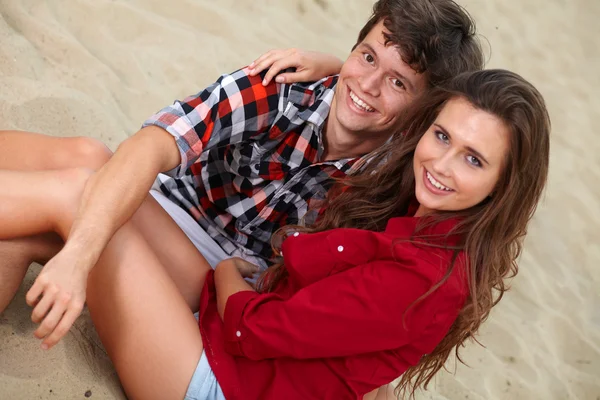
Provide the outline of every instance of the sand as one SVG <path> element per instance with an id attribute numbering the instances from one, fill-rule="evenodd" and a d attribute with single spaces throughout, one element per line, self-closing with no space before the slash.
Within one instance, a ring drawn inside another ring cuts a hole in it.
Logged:
<path id="1" fill-rule="evenodd" d="M 472 0 L 462 2 L 478 21 L 478 27 L 491 47 L 488 66 L 512 69 L 532 81 L 546 97 L 553 123 L 551 171 L 547 194 L 533 221 L 514 287 L 483 326 L 480 339 L 486 349 L 472 343 L 462 351 L 470 367 L 458 366 L 456 374 L 440 373 L 430 391 L 418 397 L 426 399 L 600 399 L 600 268 L 600 141 L 595 119 L 600 111 L 600 44 L 600 3 L 596 0 L 527 0 L 522 2 L 501 0 Z M 247 64 L 267 49 L 291 46 L 326 51 L 345 58 L 369 12 L 371 0 L 208 1 L 204 0 L 159 1 L 155 0 L 0 0 L 0 127 L 69 136 L 86 135 L 99 138 L 113 148 L 135 131 L 146 117 L 173 100 L 197 92 L 220 75 Z M 85 313 L 65 340 L 50 352 L 43 352 L 32 335 L 34 328 L 23 296 L 40 267 L 34 266 L 13 303 L 0 318 L 0 399 L 84 399 L 124 399 L 117 377 L 95 334 L 89 316 Z"/>

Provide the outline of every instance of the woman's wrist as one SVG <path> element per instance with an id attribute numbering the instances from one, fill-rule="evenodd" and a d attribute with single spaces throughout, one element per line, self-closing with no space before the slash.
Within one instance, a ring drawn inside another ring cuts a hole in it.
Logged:
<path id="1" fill-rule="evenodd" d="M 228 259 L 226 259 L 221 261 L 216 265 L 215 270 L 215 277 L 217 274 L 221 275 L 219 274 L 227 273 L 229 269 L 230 270 L 234 269 L 237 270 L 236 266 L 232 258 Z"/>

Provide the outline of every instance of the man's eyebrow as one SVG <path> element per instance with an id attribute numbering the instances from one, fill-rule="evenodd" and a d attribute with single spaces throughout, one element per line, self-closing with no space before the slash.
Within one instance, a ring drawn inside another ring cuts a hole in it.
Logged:
<path id="1" fill-rule="evenodd" d="M 412 84 L 410 80 L 408 79 L 401 73 L 397 70 L 393 69 L 392 71 L 402 82 L 405 86 L 409 92 L 415 94 L 416 92 L 415 88 Z M 362 47 L 363 46 L 371 53 L 377 58 L 378 56 L 376 50 L 369 44 L 365 42 L 361 43 Z"/>
<path id="2" fill-rule="evenodd" d="M 474 155 L 479 159 L 480 159 L 488 165 L 490 164 L 487 160 L 481 153 L 469 146 L 465 146 L 465 149 Z M 440 129 L 444 134 L 450 138 L 451 138 L 451 136 L 447 129 L 445 129 L 441 124 L 437 123 L 432 124 L 434 125 Z"/>

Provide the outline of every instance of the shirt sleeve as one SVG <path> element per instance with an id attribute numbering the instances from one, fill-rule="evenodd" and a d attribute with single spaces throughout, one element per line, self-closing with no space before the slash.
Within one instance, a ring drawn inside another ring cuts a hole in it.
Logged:
<path id="1" fill-rule="evenodd" d="M 145 121 L 142 127 L 157 126 L 169 132 L 175 139 L 181 155 L 181 164 L 167 174 L 176 177 L 181 177 L 189 167 L 197 161 L 202 152 L 211 148 L 241 142 L 263 132 L 271 126 L 278 112 L 279 84 L 272 83 L 265 87 L 262 83 L 262 74 L 252 77 L 247 74 L 248 69 L 242 69 L 231 74 L 223 75 L 216 82 L 197 94 L 166 107 Z"/>
<path id="2" fill-rule="evenodd" d="M 330 276 L 300 290 L 287 300 L 275 294 L 259 294 L 252 292 L 241 292 L 233 295 L 227 301 L 224 318 L 226 350 L 233 355 L 255 360 L 286 357 L 298 359 L 340 357 L 398 348 L 410 342 L 411 338 L 425 328 L 433 318 L 436 307 L 424 306 L 428 304 L 444 302 L 444 307 L 455 307 L 457 315 L 460 305 L 451 305 L 449 298 L 433 300 L 437 292 L 432 294 L 409 311 L 404 313 L 418 298 L 427 292 L 433 283 L 419 272 L 419 268 L 427 268 L 427 265 L 418 265 L 418 260 L 402 260 L 397 261 L 377 261 Z"/>

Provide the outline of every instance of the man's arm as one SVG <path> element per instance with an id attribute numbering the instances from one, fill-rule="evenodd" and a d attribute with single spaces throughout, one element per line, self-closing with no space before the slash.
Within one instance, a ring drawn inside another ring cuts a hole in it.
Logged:
<path id="1" fill-rule="evenodd" d="M 180 153 L 173 137 L 161 128 L 151 126 L 144 128 L 121 144 L 114 155 L 97 173 L 92 176 L 86 185 L 78 212 L 64 248 L 79 250 L 87 259 L 84 267 L 91 269 L 113 235 L 138 209 L 147 195 L 158 173 L 173 169 L 180 164 Z"/>
<path id="2" fill-rule="evenodd" d="M 64 247 L 54 258 L 47 263 L 26 296 L 27 303 L 34 308 L 31 319 L 40 325 L 34 335 L 43 340 L 41 348 L 48 349 L 54 346 L 68 331 L 81 312 L 85 301 L 88 275 L 114 234 L 137 210 L 147 195 L 157 174 L 171 169 L 178 165 L 180 160 L 180 153 L 173 137 L 161 128 L 148 126 L 121 144 L 113 157 L 95 174 L 87 182 L 76 215 Z"/>
<path id="3" fill-rule="evenodd" d="M 183 176 L 188 168 L 196 162 L 204 152 L 216 147 L 230 145 L 248 140 L 268 129 L 278 112 L 279 97 L 277 85 L 262 86 L 260 77 L 249 77 L 246 70 L 241 70 L 220 77 L 218 81 L 195 95 L 164 108 L 145 122 L 143 129 L 122 144 L 110 161 L 88 180 L 83 193 L 64 248 L 46 265 L 27 295 L 27 303 L 35 307 L 32 316 L 34 322 L 42 322 L 36 334 L 40 338 L 45 337 L 43 345 L 51 348 L 68 331 L 83 307 L 88 274 L 97 261 L 115 232 L 132 216 L 142 203 L 158 173 L 168 171 L 173 176 Z M 49 308 L 61 318 L 46 318 Z"/>

